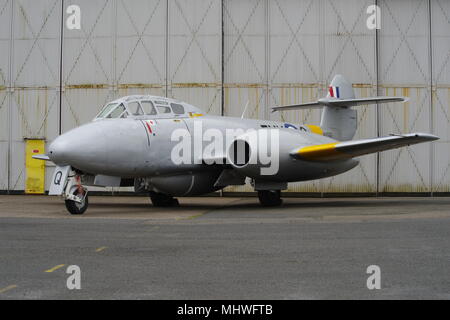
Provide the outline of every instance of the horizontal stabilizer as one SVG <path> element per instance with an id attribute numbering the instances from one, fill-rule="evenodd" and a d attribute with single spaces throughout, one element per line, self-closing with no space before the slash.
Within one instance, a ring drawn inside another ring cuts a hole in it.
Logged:
<path id="1" fill-rule="evenodd" d="M 34 159 L 46 161 L 50 161 L 50 160 L 49 156 L 44 154 L 45 155 L 33 155 L 32 158 Z"/>
<path id="2" fill-rule="evenodd" d="M 332 107 L 343 107 L 345 108 L 355 106 L 372 104 L 376 104 L 396 102 L 405 102 L 409 99 L 402 97 L 371 97 L 373 98 L 351 99 L 344 99 L 328 98 L 320 99 L 319 101 L 310 103 L 277 107 L 272 108 L 272 112 L 283 111 L 296 110 L 317 108 L 321 108 L 325 106 Z"/>
<path id="3" fill-rule="evenodd" d="M 321 103 L 317 102 L 311 102 L 313 103 L 309 103 L 297 105 L 290 105 L 286 106 L 274 107 L 272 108 L 272 112 L 285 111 L 296 110 L 309 109 L 313 109 L 322 108 L 323 106 Z"/>
<path id="4" fill-rule="evenodd" d="M 343 160 L 379 152 L 416 144 L 438 140 L 439 138 L 433 135 L 420 133 L 413 133 L 415 134 L 395 135 L 387 137 L 334 143 L 321 145 L 309 146 L 294 150 L 291 154 L 292 157 L 299 159 L 313 161 L 332 161 Z"/>

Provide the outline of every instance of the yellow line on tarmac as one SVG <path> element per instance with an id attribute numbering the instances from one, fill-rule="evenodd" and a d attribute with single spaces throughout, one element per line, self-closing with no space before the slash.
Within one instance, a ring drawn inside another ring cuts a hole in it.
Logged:
<path id="1" fill-rule="evenodd" d="M 50 269 L 45 271 L 47 273 L 51 273 L 65 266 L 65 264 L 60 264 L 62 265 L 58 265 Z"/>
<path id="2" fill-rule="evenodd" d="M 205 215 L 207 213 L 201 213 L 201 214 L 190 216 L 184 220 L 193 220 L 201 217 Z"/>
<path id="3" fill-rule="evenodd" d="M 201 213 L 199 214 L 186 217 L 181 217 L 174 219 L 177 221 L 182 221 L 193 220 L 201 217 L 205 215 L 207 212 L 203 213 Z"/>
<path id="4" fill-rule="evenodd" d="M 0 289 L 0 294 L 5 293 L 7 291 L 11 290 L 18 287 L 16 286 L 18 285 L 11 285 L 2 289 Z"/>
<path id="5" fill-rule="evenodd" d="M 97 253 L 102 251 L 106 249 L 108 247 L 101 247 L 95 250 L 96 253 L 97 251 Z"/>

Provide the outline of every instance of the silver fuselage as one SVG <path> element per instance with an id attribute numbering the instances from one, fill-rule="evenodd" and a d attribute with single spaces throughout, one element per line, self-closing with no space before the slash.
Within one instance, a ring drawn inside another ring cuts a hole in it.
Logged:
<path id="1" fill-rule="evenodd" d="M 359 161 L 351 159 L 343 161 L 327 162 L 315 162 L 293 159 L 290 154 L 294 148 L 332 143 L 336 140 L 306 131 L 303 126 L 294 126 L 279 122 L 270 121 L 211 116 L 191 117 L 178 118 L 162 118 L 142 117 L 122 119 L 106 119 L 89 123 L 68 132 L 57 138 L 49 147 L 49 158 L 59 166 L 69 165 L 85 173 L 92 175 L 102 175 L 126 178 L 173 176 L 202 171 L 214 170 L 215 167 L 196 162 L 194 158 L 189 164 L 174 164 L 171 158 L 172 150 L 178 142 L 172 140 L 172 133 L 178 129 L 188 130 L 195 137 L 194 125 L 200 122 L 204 131 L 211 129 L 219 130 L 225 135 L 228 129 L 239 129 L 246 130 L 250 129 L 275 128 L 280 131 L 280 168 L 276 175 L 261 177 L 262 180 L 290 182 L 312 180 L 336 175 L 348 171 L 357 165 Z M 150 132 L 146 125 L 145 120 L 153 120 L 154 124 Z"/>

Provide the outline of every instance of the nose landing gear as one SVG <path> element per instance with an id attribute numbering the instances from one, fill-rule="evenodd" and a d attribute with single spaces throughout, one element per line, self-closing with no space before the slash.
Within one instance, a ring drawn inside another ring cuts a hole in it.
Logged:
<path id="1" fill-rule="evenodd" d="M 73 198 L 76 198 L 76 200 L 70 200 L 66 199 L 65 202 L 66 207 L 70 214 L 75 215 L 81 215 L 85 213 L 87 209 L 89 204 L 87 192 L 80 194 L 77 189 L 73 194 Z"/>
<path id="2" fill-rule="evenodd" d="M 89 204 L 88 197 L 88 190 L 82 186 L 80 176 L 76 175 L 74 178 L 70 179 L 66 187 L 64 195 L 65 203 L 66 207 L 70 214 L 75 215 L 81 215 L 85 213 L 88 208 Z"/>

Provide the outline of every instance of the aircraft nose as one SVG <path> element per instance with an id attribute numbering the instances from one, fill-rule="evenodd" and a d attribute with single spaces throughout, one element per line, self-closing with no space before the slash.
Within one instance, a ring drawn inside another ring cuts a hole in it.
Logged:
<path id="1" fill-rule="evenodd" d="M 49 155 L 50 160 L 59 166 L 64 166 L 69 165 L 81 171 L 93 174 L 115 175 L 122 174 L 126 175 L 135 173 L 138 162 L 143 160 L 140 157 L 147 155 L 141 151 L 148 147 L 148 137 L 145 133 L 145 129 L 140 122 L 132 120 L 129 121 L 122 119 L 117 120 L 93 122 L 72 130 L 57 138 L 49 147 Z"/>
<path id="2" fill-rule="evenodd" d="M 48 155 L 51 161 L 60 166 L 71 165 L 72 167 L 79 168 L 92 161 L 92 157 L 96 156 L 100 158 L 105 155 L 102 152 L 102 146 L 105 142 L 102 135 L 96 130 L 96 126 L 92 124 L 88 124 L 70 131 L 57 138 L 49 147 L 49 153 Z"/>
<path id="3" fill-rule="evenodd" d="M 67 133 L 59 137 L 52 143 L 50 144 L 49 149 L 49 156 L 50 160 L 56 164 L 61 166 L 70 164 L 70 160 L 73 159 L 74 153 L 74 147 L 73 134 Z"/>

